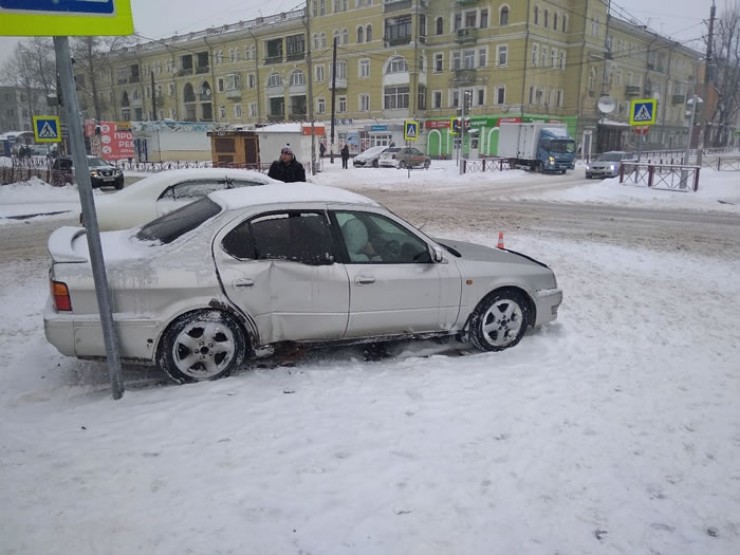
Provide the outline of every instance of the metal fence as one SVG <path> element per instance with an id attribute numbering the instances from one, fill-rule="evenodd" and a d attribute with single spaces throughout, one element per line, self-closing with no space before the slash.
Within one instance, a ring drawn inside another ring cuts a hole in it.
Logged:
<path id="1" fill-rule="evenodd" d="M 619 176 L 620 183 L 625 184 L 644 185 L 651 188 L 665 189 L 688 192 L 698 190 L 700 170 L 700 166 L 682 165 L 650 164 L 641 163 L 623 162 L 620 167 Z"/>
<path id="2" fill-rule="evenodd" d="M 511 166 L 508 159 L 500 158 L 490 158 L 488 159 L 479 159 L 475 160 L 463 159 L 461 161 L 461 173 L 481 173 L 495 171 L 503 171 L 511 168 Z"/>

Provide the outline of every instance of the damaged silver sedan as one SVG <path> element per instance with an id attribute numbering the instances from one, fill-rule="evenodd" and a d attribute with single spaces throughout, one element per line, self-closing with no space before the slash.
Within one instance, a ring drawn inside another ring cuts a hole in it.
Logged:
<path id="1" fill-rule="evenodd" d="M 515 252 L 468 243 L 430 238 L 371 199 L 341 189 L 307 184 L 285 184 L 219 191 L 135 229 L 101 233 L 122 361 L 159 367 L 179 383 L 222 378 L 245 364 L 249 359 L 284 343 L 315 345 L 361 343 L 455 335 L 483 351 L 499 351 L 519 344 L 526 330 L 554 320 L 563 297 L 552 271 L 543 263 Z M 63 354 L 83 358 L 105 358 L 105 350 L 84 228 L 62 227 L 49 237 L 51 294 L 44 313 L 46 338 Z"/>

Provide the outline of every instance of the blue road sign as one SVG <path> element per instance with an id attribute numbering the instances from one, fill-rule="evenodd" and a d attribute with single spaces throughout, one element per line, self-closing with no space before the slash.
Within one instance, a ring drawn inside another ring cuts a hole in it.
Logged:
<path id="1" fill-rule="evenodd" d="M 632 101 L 630 112 L 630 125 L 635 126 L 642 126 L 653 125 L 656 123 L 657 115 L 657 100 L 653 98 L 648 98 L 644 99 L 636 99 Z"/>
<path id="2" fill-rule="evenodd" d="M 114 0 L 0 0 L 0 8 L 27 12 L 63 13 L 68 14 L 113 14 L 115 10 Z"/>
<path id="3" fill-rule="evenodd" d="M 55 116 L 33 116 L 33 128 L 36 142 L 40 143 L 61 142 L 60 123 L 59 117 Z"/>

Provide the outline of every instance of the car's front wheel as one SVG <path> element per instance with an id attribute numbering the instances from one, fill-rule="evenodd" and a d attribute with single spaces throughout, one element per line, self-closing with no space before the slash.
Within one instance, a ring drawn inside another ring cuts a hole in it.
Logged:
<path id="1" fill-rule="evenodd" d="M 373 160 L 372 165 L 373 168 L 378 168 L 379 166 L 378 160 L 376 159 L 377 160 Z"/>
<path id="2" fill-rule="evenodd" d="M 482 351 L 500 351 L 515 346 L 522 338 L 529 324 L 531 311 L 526 298 L 522 293 L 511 289 L 504 289 L 491 292 L 480 302 L 471 316 L 469 323 L 468 337 L 474 347 Z"/>
<path id="3" fill-rule="evenodd" d="M 227 376 L 242 365 L 247 353 L 247 341 L 245 332 L 236 318 L 226 312 L 215 310 L 199 310 L 182 315 L 173 322 L 162 337 L 157 358 L 158 364 L 171 378 L 179 383 L 184 383 L 218 379 Z"/>
<path id="4" fill-rule="evenodd" d="M 430 160 L 425 160 L 423 165 L 424 169 L 428 169 L 430 166 Z"/>

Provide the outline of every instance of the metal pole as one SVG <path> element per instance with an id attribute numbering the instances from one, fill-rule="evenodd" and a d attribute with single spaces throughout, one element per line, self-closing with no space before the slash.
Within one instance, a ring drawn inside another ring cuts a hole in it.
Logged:
<path id="1" fill-rule="evenodd" d="M 694 126 L 695 122 L 696 106 L 698 99 L 697 95 L 693 95 L 692 100 L 692 107 L 690 115 L 688 130 L 688 135 L 687 140 L 686 151 L 684 161 L 684 165 L 689 165 L 690 161 L 690 153 Z"/>
<path id="2" fill-rule="evenodd" d="M 70 144 L 85 225 L 87 229 L 88 247 L 95 286 L 106 352 L 113 399 L 121 399 L 124 390 L 117 338 L 112 315 L 112 306 L 104 262 L 97 218 L 94 203 L 88 163 L 84 146 L 84 137 L 79 112 L 79 106 L 74 81 L 68 36 L 56 37 L 54 39 L 57 69 L 59 73 L 69 128 Z"/>
<path id="3" fill-rule="evenodd" d="M 313 90 L 313 76 L 312 53 L 311 23 L 310 2 L 306 0 L 306 25 L 308 45 L 307 46 L 307 57 L 308 83 L 308 114 L 311 126 L 311 174 L 316 175 L 317 171 L 316 144 Z"/>
<path id="4" fill-rule="evenodd" d="M 709 102 L 708 94 L 710 81 L 712 77 L 711 74 L 713 35 L 714 23 L 716 11 L 716 6 L 713 0 L 710 12 L 709 30 L 705 60 L 703 92 L 702 93 L 705 101 Z M 707 129 L 709 124 L 707 120 L 708 106 L 702 111 L 702 127 L 700 131 L 696 165 L 701 167 L 703 158 L 703 151 L 706 140 Z"/>
<path id="5" fill-rule="evenodd" d="M 334 164 L 334 151 L 335 129 L 335 112 L 336 90 L 336 67 L 337 45 L 337 37 L 335 36 L 333 40 L 332 76 L 331 117 L 330 163 Z"/>

